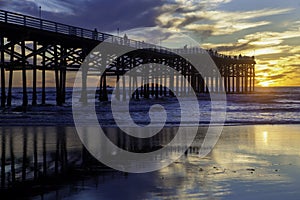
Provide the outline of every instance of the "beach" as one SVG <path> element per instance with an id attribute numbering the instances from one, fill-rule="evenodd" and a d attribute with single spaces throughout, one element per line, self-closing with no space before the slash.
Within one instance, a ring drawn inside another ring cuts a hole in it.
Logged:
<path id="1" fill-rule="evenodd" d="M 166 167 L 154 172 L 140 174 L 120 172 L 99 164 L 87 153 L 79 139 L 74 125 L 70 100 L 63 106 L 53 106 L 54 96 L 48 105 L 29 106 L 26 112 L 20 112 L 16 106 L 2 110 L 0 134 L 2 158 L 5 162 L 1 167 L 4 187 L 9 188 L 16 183 L 26 182 L 13 189 L 3 190 L 0 195 L 4 198 L 44 199 L 194 199 L 297 199 L 299 195 L 300 142 L 299 107 L 299 88 L 262 89 L 254 94 L 235 94 L 227 95 L 227 115 L 221 136 L 212 151 L 204 158 L 199 157 L 199 144 L 194 143 L 178 160 Z M 153 99 L 154 103 L 161 103 L 169 113 L 165 130 L 151 140 L 151 145 L 144 141 L 135 141 L 134 146 L 127 146 L 124 137 L 112 137 L 115 143 L 125 149 L 130 149 L 136 152 L 142 152 L 164 147 L 172 139 L 174 131 L 178 125 L 178 117 L 174 114 L 177 109 L 177 102 L 171 99 Z M 98 120 L 101 126 L 114 136 L 121 134 L 116 125 L 112 123 L 112 115 L 106 107 L 109 103 L 96 103 Z M 205 96 L 199 96 L 199 105 L 202 110 L 197 138 L 201 140 L 208 126 L 210 107 L 209 102 Z M 132 117 L 138 125 L 147 122 L 147 113 L 149 106 L 145 100 L 131 102 Z M 169 156 L 177 155 L 177 150 L 184 147 L 178 146 L 169 150 Z M 219 124 L 212 124 L 212 128 L 222 126 Z"/>
<path id="2" fill-rule="evenodd" d="M 90 178 L 71 186 L 67 184 L 67 189 L 62 189 L 59 193 L 60 197 L 76 188 L 78 192 L 71 193 L 66 199 L 80 199 L 84 198 L 95 199 L 200 199 L 298 199 L 300 178 L 299 141 L 300 137 L 299 132 L 300 125 L 252 125 L 250 126 L 228 126 L 224 128 L 224 131 L 217 145 L 209 156 L 203 159 L 199 158 L 196 152 L 192 152 L 181 158 L 176 162 L 167 167 L 156 172 L 143 174 L 115 175 L 113 173 L 102 176 Z"/>
<path id="3" fill-rule="evenodd" d="M 212 152 L 204 158 L 200 158 L 193 145 L 185 155 L 169 166 L 155 172 L 138 174 L 124 173 L 104 168 L 91 172 L 87 172 L 84 176 L 80 175 L 58 182 L 47 182 L 33 188 L 31 193 L 20 194 L 23 198 L 30 199 L 141 199 L 298 199 L 300 178 L 299 168 L 300 164 L 299 125 L 247 125 L 243 126 L 225 126 L 221 137 Z M 81 146 L 74 127 L 59 128 L 53 127 L 25 127 L 28 141 L 32 141 L 34 131 L 40 135 L 43 131 L 47 131 L 47 152 L 55 152 L 56 147 L 55 143 L 56 133 L 59 130 L 67 136 L 68 159 L 74 163 L 80 164 L 81 160 L 76 158 L 81 152 Z M 13 127 L 7 127 L 5 131 L 8 136 L 11 129 L 14 135 L 20 135 L 14 139 L 16 160 L 22 156 L 22 149 L 18 150 L 23 144 L 22 134 L 25 129 Z M 38 158 L 41 163 L 42 151 L 42 136 L 38 135 L 37 140 Z M 33 159 L 33 142 L 27 142 L 27 156 Z M 50 166 L 51 155 L 47 157 Z M 26 176 L 30 176 L 29 169 Z M 54 162 L 52 162 L 53 172 Z"/>

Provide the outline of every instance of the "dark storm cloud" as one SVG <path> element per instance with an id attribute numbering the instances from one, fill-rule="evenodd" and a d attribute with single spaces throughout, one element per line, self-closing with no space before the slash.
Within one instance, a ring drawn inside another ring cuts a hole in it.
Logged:
<path id="1" fill-rule="evenodd" d="M 250 42 L 240 44 L 240 43 L 233 44 L 232 46 L 220 46 L 216 49 L 219 51 L 240 51 L 250 49 L 254 49 L 255 47 L 249 43 L 251 43 L 251 41 L 248 41 Z"/>
<path id="2" fill-rule="evenodd" d="M 160 16 L 156 19 L 156 25 L 157 23 L 160 27 L 167 28 L 174 28 L 178 29 L 182 31 L 182 33 L 188 32 L 190 32 L 185 30 L 185 27 L 191 24 L 195 24 L 200 23 L 205 20 L 210 20 L 206 17 L 196 15 L 195 12 L 203 11 L 206 9 L 200 4 L 194 4 L 194 5 L 190 7 L 178 2 L 179 3 L 173 2 L 167 2 L 160 10 L 162 15 Z M 213 26 L 210 27 L 204 30 L 191 30 L 195 34 L 200 37 L 201 41 L 211 36 L 214 32 L 215 31 Z M 165 16 L 169 19 L 166 21 L 164 17 Z"/>
<path id="3" fill-rule="evenodd" d="M 155 19 L 159 11 L 158 7 L 160 7 L 164 2 L 160 0 L 111 0 L 110 1 L 104 0 L 76 1 L 67 0 L 62 3 L 71 13 L 66 11 L 65 13 L 57 12 L 53 8 L 53 12 L 43 11 L 42 16 L 47 19 L 61 22 L 91 29 L 97 27 L 99 31 L 116 31 L 117 29 L 124 30 L 138 27 L 151 26 L 155 26 Z M 39 6 L 33 2 L 23 1 L 12 1 L 7 4 L 8 0 L 4 6 L 4 3 L 0 4 L 1 7 L 9 8 L 10 10 L 24 13 L 36 16 L 38 15 Z"/>
<path id="4" fill-rule="evenodd" d="M 266 69 L 260 70 L 258 71 L 261 73 L 269 73 L 273 71 L 269 68 Z"/>
<path id="5" fill-rule="evenodd" d="M 187 25 L 192 24 L 195 22 L 197 22 L 201 20 L 204 20 L 205 18 L 197 16 L 188 16 L 177 26 L 179 27 L 183 27 Z"/>
<path id="6" fill-rule="evenodd" d="M 0 7 L 2 7 L 6 5 L 6 2 L 2 1 L 0 1 Z"/>
<path id="7" fill-rule="evenodd" d="M 184 6 L 179 7 L 174 10 L 174 13 L 188 13 L 197 11 L 202 10 L 205 8 L 203 7 L 198 5 L 192 8 Z"/>
<path id="8" fill-rule="evenodd" d="M 300 71 L 300 64 L 291 64 L 290 66 L 299 68 Z"/>
<path id="9" fill-rule="evenodd" d="M 16 1 L 14 0 L 10 1 L 6 0 L 8 1 L 0 1 L 0 9 L 4 9 L 10 11 L 22 12 L 27 13 L 31 13 L 35 11 L 36 10 L 38 10 L 38 6 L 33 2 L 25 1 Z"/>
<path id="10" fill-rule="evenodd" d="M 168 28 L 172 27 L 181 28 L 187 25 L 192 24 L 195 22 L 198 22 L 207 18 L 197 16 L 195 15 L 187 15 L 185 14 L 190 14 L 196 12 L 194 11 L 199 11 L 205 9 L 200 5 L 195 5 L 191 7 L 186 6 L 181 4 L 183 3 L 169 2 L 165 4 L 165 6 L 160 9 L 161 13 L 168 15 L 174 16 L 174 18 L 169 20 L 166 24 L 161 22 L 160 20 L 156 20 L 156 23 L 163 27 Z"/>
<path id="11" fill-rule="evenodd" d="M 268 76 L 266 79 L 269 80 L 274 80 L 281 79 L 285 78 L 288 74 L 289 73 L 283 73 L 281 74 Z"/>

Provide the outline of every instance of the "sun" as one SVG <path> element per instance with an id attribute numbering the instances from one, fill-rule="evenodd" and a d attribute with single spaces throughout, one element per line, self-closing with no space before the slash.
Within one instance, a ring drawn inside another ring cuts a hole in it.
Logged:
<path id="1" fill-rule="evenodd" d="M 269 82 L 261 82 L 260 85 L 264 87 L 269 87 Z"/>

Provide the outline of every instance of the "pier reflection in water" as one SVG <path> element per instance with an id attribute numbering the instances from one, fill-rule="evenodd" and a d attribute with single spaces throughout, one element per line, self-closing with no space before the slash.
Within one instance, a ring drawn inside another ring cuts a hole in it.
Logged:
<path id="1" fill-rule="evenodd" d="M 87 169 L 99 169 L 104 166 L 91 156 L 83 146 L 77 135 L 75 127 L 66 127 L 62 126 L 56 127 L 28 127 L 0 127 L 1 155 L 1 189 L 12 188 L 17 184 L 29 181 L 37 181 L 41 179 L 52 177 L 68 173 L 75 170 L 83 171 Z M 108 138 L 119 147 L 127 151 L 139 153 L 145 153 L 157 150 L 168 144 L 174 138 L 177 128 L 173 126 L 168 128 L 164 128 L 161 132 L 149 139 L 140 139 L 128 136 L 118 129 L 114 128 L 106 128 L 104 129 Z M 181 146 L 180 141 L 163 152 L 167 155 L 160 155 L 160 157 L 167 156 L 176 156 L 181 155 L 181 152 L 185 150 L 187 146 Z M 107 145 L 100 140 L 98 143 L 101 154 L 113 153 L 111 152 L 106 152 Z M 200 132 L 204 132 L 207 128 L 202 128 L 199 133 L 195 141 L 199 147 L 202 140 Z M 198 151 L 198 147 L 189 148 L 188 152 L 194 151 Z M 159 157 L 153 157 L 153 162 L 160 162 Z M 116 151 L 113 156 L 119 153 Z M 184 140 L 182 137 L 178 139 Z"/>
<path id="2" fill-rule="evenodd" d="M 274 199 L 296 199 L 299 195 L 300 175 L 299 171 L 300 165 L 300 142 L 299 125 L 282 125 L 272 126 L 255 125 L 251 126 L 241 126 L 225 127 L 222 135 L 216 147 L 206 158 L 200 159 L 197 154 L 199 150 L 195 144 L 179 160 L 167 167 L 155 172 L 142 174 L 132 174 L 122 173 L 99 167 L 93 168 L 94 163 L 84 151 L 73 127 L 25 127 L 1 128 L 1 179 L 2 186 L 8 187 L 15 181 L 38 178 L 45 173 L 49 176 L 56 173 L 60 174 L 74 166 L 84 172 L 91 170 L 99 170 L 99 174 L 89 173 L 67 181 L 56 183 L 56 188 L 48 188 L 38 193 L 27 194 L 28 198 L 39 199 L 151 199 L 237 199 L 244 197 L 251 199 L 263 199 L 267 198 Z M 171 138 L 168 130 L 161 141 L 166 141 Z M 112 135 L 119 132 L 115 129 L 109 129 Z M 177 152 L 177 148 L 171 148 L 169 153 Z M 135 151 L 140 151 L 137 145 Z M 120 142 L 114 141 L 121 146 Z M 200 132 L 205 129 L 200 128 Z"/>
<path id="3" fill-rule="evenodd" d="M 55 175 L 58 175 L 65 172 L 70 165 L 76 166 L 81 164 L 82 160 L 81 154 L 82 150 L 82 145 L 75 135 L 74 128 L 68 127 L 0 127 L 1 151 L 1 188 L 7 188 L 12 187 L 17 183 L 18 183 L 30 180 L 36 180 L 43 177 Z"/>

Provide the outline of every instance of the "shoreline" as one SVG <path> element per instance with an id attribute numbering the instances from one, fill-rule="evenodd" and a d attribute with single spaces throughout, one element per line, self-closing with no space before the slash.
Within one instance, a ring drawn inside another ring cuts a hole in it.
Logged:
<path id="1" fill-rule="evenodd" d="M 23 123 L 8 121 L 3 122 L 2 118 L 0 122 L 0 127 L 43 127 L 41 126 L 48 127 L 75 127 L 75 123 L 67 123 L 45 122 L 42 123 L 38 122 L 23 122 Z M 215 127 L 222 126 L 226 127 L 245 126 L 266 125 L 294 125 L 300 125 L 300 121 L 298 122 L 226 122 L 223 124 L 221 124 L 199 123 L 198 127 L 205 127 L 210 126 Z M 171 124 L 167 124 L 163 127 L 167 128 L 178 127 L 180 123 L 173 123 Z M 100 126 L 104 128 L 118 128 L 118 126 L 105 124 L 105 125 L 101 124 Z M 181 126 L 188 127 L 193 127 L 196 125 L 182 124 L 181 125 Z"/>

